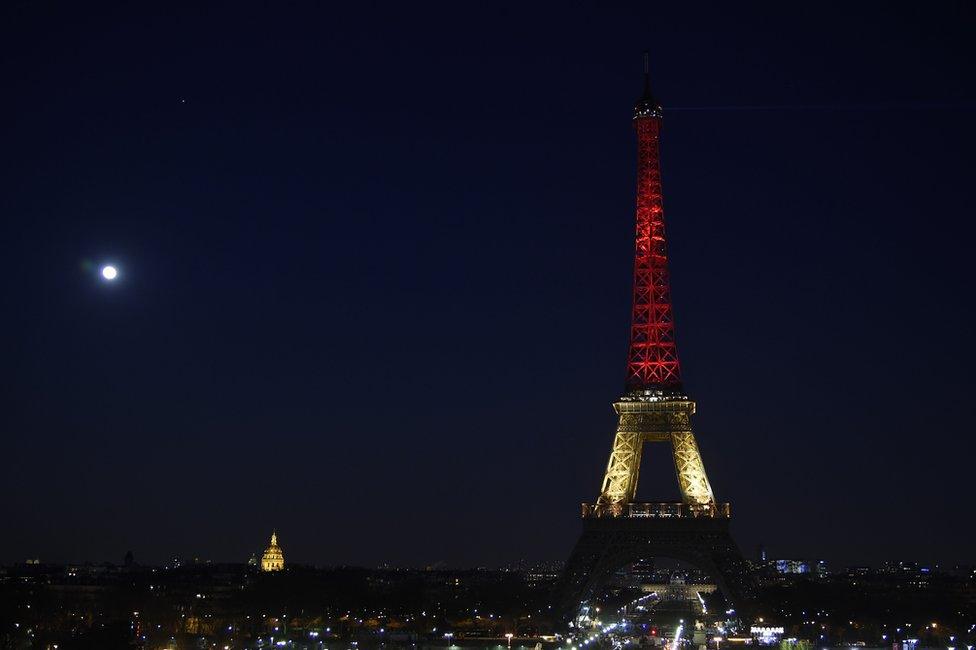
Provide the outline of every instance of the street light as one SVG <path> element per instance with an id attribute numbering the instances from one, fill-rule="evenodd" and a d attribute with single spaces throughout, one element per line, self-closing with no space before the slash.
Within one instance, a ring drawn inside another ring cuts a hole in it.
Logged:
<path id="1" fill-rule="evenodd" d="M 508 642 L 508 647 L 511 648 L 511 641 L 513 637 L 513 633 L 506 633 L 505 636 Z"/>

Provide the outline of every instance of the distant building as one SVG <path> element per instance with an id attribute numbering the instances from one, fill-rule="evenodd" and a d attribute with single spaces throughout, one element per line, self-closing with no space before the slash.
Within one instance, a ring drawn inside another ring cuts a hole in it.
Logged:
<path id="1" fill-rule="evenodd" d="M 275 571 L 281 571 L 284 567 L 284 560 L 282 551 L 277 542 L 276 532 L 273 532 L 271 537 L 270 546 L 264 552 L 261 562 L 261 570 L 266 572 Z"/>
<path id="2" fill-rule="evenodd" d="M 890 574 L 897 574 L 912 575 L 920 573 L 928 573 L 930 569 L 921 567 L 918 562 L 910 561 L 885 561 L 882 566 L 881 571 Z"/>
<path id="3" fill-rule="evenodd" d="M 824 577 L 827 573 L 827 566 L 825 561 L 820 560 L 778 559 L 773 561 L 773 565 L 777 573 L 782 574 L 804 574 L 817 577 Z"/>

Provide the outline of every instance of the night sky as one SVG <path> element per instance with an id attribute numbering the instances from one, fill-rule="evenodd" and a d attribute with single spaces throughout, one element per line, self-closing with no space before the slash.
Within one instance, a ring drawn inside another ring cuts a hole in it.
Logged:
<path id="1" fill-rule="evenodd" d="M 774 557 L 823 557 L 836 566 L 905 558 L 947 563 L 973 561 L 976 356 L 973 307 L 976 10 L 966 2 L 711 5 L 468 3 L 334 6 L 330 3 L 80 4 L 20 0 L 0 8 L 2 72 L 0 407 L 0 561 L 120 561 L 129 548 L 142 563 L 162 563 L 175 556 L 238 562 L 261 550 L 276 527 L 289 563 L 493 566 L 516 560 L 563 560 L 580 534 L 579 502 L 596 498 L 616 423 L 610 404 L 623 391 L 633 256 L 635 149 L 630 111 L 641 90 L 642 50 L 649 49 L 654 91 L 665 107 L 662 159 L 677 332 L 686 390 L 699 404 L 695 430 L 717 498 L 734 503 L 733 532 L 747 556 L 763 542 Z M 668 448 L 647 448 L 638 497 L 648 500 L 678 497 Z M 120 268 L 116 283 L 101 282 L 97 268 L 110 261 Z"/>

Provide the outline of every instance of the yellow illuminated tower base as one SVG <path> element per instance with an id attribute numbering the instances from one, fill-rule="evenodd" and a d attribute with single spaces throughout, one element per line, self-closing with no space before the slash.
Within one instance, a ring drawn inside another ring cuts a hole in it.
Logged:
<path id="1" fill-rule="evenodd" d="M 574 618 L 614 572 L 641 559 L 670 558 L 690 563 L 709 575 L 731 604 L 741 609 L 753 598 L 755 587 L 750 572 L 729 532 L 730 504 L 715 502 L 691 425 L 696 403 L 676 391 L 643 390 L 629 393 L 614 404 L 619 421 L 600 494 L 596 502 L 582 504 L 583 532 L 568 561 L 557 589 L 557 613 L 567 620 Z M 681 502 L 635 502 L 643 448 L 647 443 L 670 443 L 681 496 Z"/>
<path id="2" fill-rule="evenodd" d="M 613 406 L 619 417 L 619 422 L 597 506 L 607 514 L 619 516 L 627 505 L 633 502 L 636 495 L 642 451 L 645 443 L 654 442 L 670 443 L 682 501 L 687 508 L 701 512 L 714 512 L 716 505 L 692 429 L 690 420 L 695 411 L 695 403 L 687 399 L 679 398 L 654 401 L 620 400 Z"/>

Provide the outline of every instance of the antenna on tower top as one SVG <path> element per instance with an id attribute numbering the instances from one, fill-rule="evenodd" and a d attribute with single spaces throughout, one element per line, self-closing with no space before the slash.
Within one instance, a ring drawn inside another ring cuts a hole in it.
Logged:
<path id="1" fill-rule="evenodd" d="M 642 95 L 635 105 L 635 110 L 634 117 L 649 117 L 662 118 L 662 110 L 659 104 L 652 94 L 651 89 L 649 70 L 649 51 L 643 51 L 644 75 L 644 86 Z"/>
<path id="2" fill-rule="evenodd" d="M 642 97 L 638 103 L 639 105 L 643 104 L 645 109 L 646 108 L 659 111 L 657 103 L 651 91 L 649 72 L 649 51 L 643 51 L 644 77 L 644 85 Z"/>

